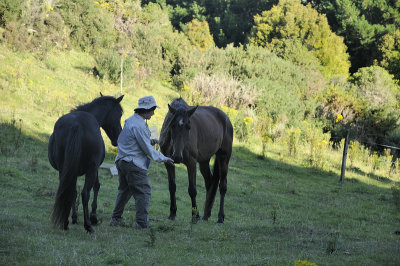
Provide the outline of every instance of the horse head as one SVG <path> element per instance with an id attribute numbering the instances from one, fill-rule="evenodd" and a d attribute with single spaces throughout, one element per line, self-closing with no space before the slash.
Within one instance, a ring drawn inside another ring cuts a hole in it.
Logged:
<path id="1" fill-rule="evenodd" d="M 123 95 L 118 98 L 110 97 L 112 99 L 111 103 L 112 102 L 108 112 L 103 122 L 102 127 L 111 141 L 111 142 L 113 146 L 117 146 L 118 144 L 117 143 L 118 137 L 122 129 L 120 120 L 122 116 L 123 111 L 121 106 L 120 103 L 125 95 Z M 108 97 L 106 96 L 101 96 L 104 97 Z"/>
<path id="2" fill-rule="evenodd" d="M 183 159 L 183 152 L 185 145 L 189 139 L 189 133 L 191 126 L 190 122 L 190 118 L 196 110 L 198 106 L 189 108 L 179 107 L 175 109 L 168 104 L 169 111 L 173 116 L 169 128 L 171 134 L 172 150 L 172 158 L 175 163 L 181 163 Z"/>

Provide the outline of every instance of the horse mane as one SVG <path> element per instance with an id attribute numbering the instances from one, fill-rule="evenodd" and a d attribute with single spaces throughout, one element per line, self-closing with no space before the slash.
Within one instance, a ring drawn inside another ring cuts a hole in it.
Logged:
<path id="1" fill-rule="evenodd" d="M 96 98 L 91 102 L 81 104 L 71 110 L 71 112 L 78 111 L 87 111 L 92 107 L 96 105 L 98 105 L 100 106 L 108 102 L 115 102 L 116 99 L 114 97 L 110 96 L 101 96 Z M 122 111 L 122 108 L 121 109 Z"/>
<path id="2" fill-rule="evenodd" d="M 177 98 L 172 101 L 170 105 L 172 107 L 175 109 L 180 109 L 182 108 L 187 110 L 187 109 L 191 107 L 192 106 L 190 106 L 184 101 L 182 97 L 178 98 Z"/>
<path id="3" fill-rule="evenodd" d="M 174 117 L 174 115 L 169 111 L 168 111 L 163 123 L 160 134 L 160 146 L 162 146 L 166 143 L 169 138 L 169 129 Z M 171 103 L 170 106 L 177 110 L 179 113 L 179 110 L 186 110 L 191 107 L 184 101 L 182 97 L 174 99 Z"/>

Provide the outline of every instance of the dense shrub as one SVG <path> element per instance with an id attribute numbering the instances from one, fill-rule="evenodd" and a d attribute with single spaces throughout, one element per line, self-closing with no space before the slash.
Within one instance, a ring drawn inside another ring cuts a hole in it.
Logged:
<path id="1" fill-rule="evenodd" d="M 387 70 L 377 66 L 370 67 L 360 68 L 357 73 L 353 74 L 352 81 L 357 87 L 361 97 L 360 98 L 364 100 L 369 109 L 387 108 L 391 108 L 395 107 L 398 102 L 396 101 L 396 97 L 400 92 L 398 85 L 393 81 L 393 76 L 388 73 Z"/>
<path id="2" fill-rule="evenodd" d="M 203 50 L 210 48 L 215 45 L 214 44 L 213 38 L 210 33 L 209 28 L 207 21 L 199 21 L 195 19 L 194 19 L 186 25 L 185 24 L 184 31 L 185 33 L 188 37 L 191 43 L 195 46 Z"/>
<path id="3" fill-rule="evenodd" d="M 191 46 L 187 38 L 183 33 L 179 33 L 174 31 L 168 17 L 168 12 L 157 4 L 151 3 L 144 7 L 138 15 L 138 20 L 132 26 L 129 38 L 133 52 L 132 56 L 139 62 L 141 67 L 147 69 L 147 73 L 152 76 L 164 80 L 172 81 L 174 87 L 178 89 L 182 87 L 185 79 L 182 70 L 185 66 L 190 53 Z"/>
<path id="4" fill-rule="evenodd" d="M 121 57 L 115 50 L 111 49 L 109 50 L 103 50 L 97 53 L 95 57 L 96 63 L 96 67 L 101 78 L 109 80 L 115 83 L 120 79 L 121 69 Z"/>
<path id="5" fill-rule="evenodd" d="M 370 67 L 366 68 L 362 68 L 352 76 L 351 83 L 339 82 L 327 89 L 324 94 L 323 103 L 320 109 L 320 116 L 325 122 L 325 130 L 330 131 L 333 137 L 337 140 L 344 137 L 349 128 L 351 131 L 351 137 L 368 146 L 378 143 L 384 143 L 386 136 L 390 135 L 392 131 L 398 127 L 400 114 L 399 105 L 399 88 L 387 71 L 380 67 Z M 342 123 L 337 123 L 336 118 L 339 113 L 343 118 Z"/>
<path id="6" fill-rule="evenodd" d="M 0 2 L 0 27 L 4 27 L 10 22 L 14 22 L 18 20 L 21 16 L 23 11 L 22 4 L 25 0 L 3 0 L 1 1 Z"/>
<path id="7" fill-rule="evenodd" d="M 69 36 L 69 31 L 62 18 L 47 1 L 32 1 L 21 4 L 23 11 L 19 17 L 19 19 L 8 23 L 3 34 L 3 40 L 18 50 L 29 50 L 34 52 L 41 57 L 46 56 L 53 48 L 66 49 L 70 47 Z"/>
<path id="8" fill-rule="evenodd" d="M 29 34 L 27 30 L 22 26 L 16 22 L 9 22 L 6 26 L 5 30 L 3 33 L 3 41 L 7 43 L 13 47 L 15 49 L 20 50 L 24 50 L 28 49 L 32 47 L 31 43 L 29 41 Z"/>
<path id="9" fill-rule="evenodd" d="M 113 29 L 114 21 L 114 15 L 100 7 L 100 5 L 96 4 L 91 1 L 69 0 L 59 1 L 57 9 L 63 18 L 65 23 L 70 28 L 70 38 L 74 45 L 85 51 L 95 51 L 99 49 L 110 48 L 116 43 L 117 31 Z"/>
<path id="10" fill-rule="evenodd" d="M 314 79 L 313 75 L 308 75 L 307 70 L 302 68 L 282 59 L 263 48 L 251 46 L 245 48 L 226 48 L 226 56 L 229 60 L 229 71 L 233 76 L 243 80 L 248 81 L 256 87 L 261 93 L 256 102 L 256 112 L 262 119 L 272 118 L 273 123 L 278 123 L 278 120 L 283 120 L 285 124 L 294 125 L 313 116 L 316 105 L 315 100 L 324 85 L 324 78 Z"/>
<path id="11" fill-rule="evenodd" d="M 282 0 L 270 10 L 262 12 L 261 14 L 254 17 L 254 26 L 250 34 L 249 41 L 252 44 L 273 49 L 283 50 L 287 43 L 297 42 L 309 50 L 320 62 L 323 67 L 324 74 L 329 77 L 335 75 L 348 75 L 350 64 L 348 59 L 347 48 L 343 42 L 343 38 L 338 36 L 332 32 L 325 16 L 320 14 L 309 5 L 303 6 L 300 1 L 286 0 Z"/>
<path id="12" fill-rule="evenodd" d="M 400 80 L 400 29 L 398 29 L 392 34 L 387 34 L 381 38 L 382 40 L 379 46 L 379 49 L 382 54 L 382 59 L 380 65 L 384 67 L 398 80 Z"/>

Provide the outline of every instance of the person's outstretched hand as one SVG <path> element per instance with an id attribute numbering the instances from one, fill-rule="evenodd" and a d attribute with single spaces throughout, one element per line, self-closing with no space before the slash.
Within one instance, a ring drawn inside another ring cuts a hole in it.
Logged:
<path id="1" fill-rule="evenodd" d="M 164 163 L 166 163 L 173 166 L 174 164 L 174 160 L 168 157 L 167 156 L 167 161 Z"/>

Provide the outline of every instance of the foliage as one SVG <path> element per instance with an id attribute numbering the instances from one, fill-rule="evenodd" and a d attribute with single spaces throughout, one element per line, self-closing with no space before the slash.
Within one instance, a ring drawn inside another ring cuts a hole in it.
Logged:
<path id="1" fill-rule="evenodd" d="M 297 153 L 297 148 L 300 140 L 300 136 L 301 132 L 300 128 L 294 128 L 292 127 L 287 130 L 287 140 L 286 140 L 288 147 L 288 152 L 289 156 L 295 156 Z"/>
<path id="2" fill-rule="evenodd" d="M 298 0 L 286 0 L 281 2 L 268 11 L 264 11 L 259 15 L 254 16 L 254 24 L 248 41 L 252 44 L 273 49 L 282 50 L 289 42 L 289 46 L 298 43 L 307 48 L 320 62 L 323 67 L 327 76 L 338 75 L 347 75 L 350 65 L 346 51 L 346 47 L 343 42 L 343 39 L 332 32 L 325 16 L 320 14 L 309 5 L 303 6 Z"/>
<path id="3" fill-rule="evenodd" d="M 337 0 L 339 1 L 323 0 L 316 1 L 310 0 L 306 0 L 310 3 L 321 13 L 326 14 L 330 25 L 337 34 L 344 37 L 344 41 L 348 48 L 351 62 L 351 72 L 355 73 L 359 68 L 364 67 L 371 66 L 375 61 L 380 62 L 383 54 L 383 64 L 385 64 L 385 57 L 390 53 L 395 52 L 396 48 L 392 47 L 389 51 L 379 49 L 383 35 L 393 35 L 396 29 L 398 30 L 400 26 L 400 1 L 374 0 Z M 397 72 L 390 72 L 398 77 Z"/>
<path id="4" fill-rule="evenodd" d="M 4 27 L 10 22 L 16 21 L 17 20 L 21 17 L 23 11 L 22 6 L 22 4 L 24 0 L 2 0 L 0 3 L 0 27 Z"/>
<path id="5" fill-rule="evenodd" d="M 254 136 L 254 121 L 253 114 L 252 116 L 250 109 L 249 111 L 245 110 L 239 110 L 241 111 L 237 112 L 232 121 L 232 123 L 234 127 L 234 135 L 240 142 L 244 142 L 248 140 L 253 134 Z"/>
<path id="6" fill-rule="evenodd" d="M 116 41 L 117 33 L 113 27 L 114 23 L 114 19 L 113 15 L 99 5 L 94 3 L 91 1 L 69 0 L 63 0 L 58 5 L 58 10 L 70 30 L 70 38 L 74 45 L 85 51 L 89 51 L 90 52 L 95 51 L 101 48 L 112 48 Z"/>
<path id="7" fill-rule="evenodd" d="M 199 48 L 203 50 L 207 49 L 213 46 L 214 44 L 212 36 L 209 31 L 209 27 L 207 21 L 199 21 L 195 19 L 194 19 L 185 26 L 184 31 L 190 41 L 194 46 Z"/>
<path id="8" fill-rule="evenodd" d="M 365 145 L 370 145 L 374 143 L 383 143 L 386 136 L 391 132 L 398 127 L 400 113 L 398 109 L 399 103 L 399 88 L 390 75 L 386 70 L 380 67 L 375 66 L 361 69 L 351 77 L 351 83 L 342 82 L 338 81 L 327 88 L 323 95 L 323 99 L 318 114 L 320 118 L 325 121 L 325 130 L 331 132 L 334 142 L 344 138 L 349 128 L 351 129 L 351 137 L 361 142 Z M 340 124 L 336 120 L 338 114 L 343 115 L 343 120 Z"/>
<path id="9" fill-rule="evenodd" d="M 400 80 L 400 29 L 396 29 L 396 31 L 392 34 L 387 34 L 382 37 L 382 41 L 379 47 L 379 49 L 382 54 L 382 60 L 379 64 L 384 67 L 398 80 Z"/>
<path id="10" fill-rule="evenodd" d="M 273 138 L 272 131 L 276 138 L 281 136 L 286 126 L 294 126 L 304 120 L 313 116 L 316 105 L 316 99 L 324 83 L 323 77 L 316 77 L 312 75 L 307 75 L 309 70 L 293 64 L 278 57 L 274 54 L 260 47 L 249 46 L 245 48 L 239 48 L 227 47 L 225 56 L 228 60 L 227 65 L 232 76 L 245 81 L 255 87 L 260 91 L 254 106 L 256 115 L 259 119 L 259 124 L 265 126 L 261 126 L 258 130 L 262 135 L 268 135 Z M 269 134 L 263 131 L 268 130 Z"/>
<path id="11" fill-rule="evenodd" d="M 95 57 L 96 63 L 96 68 L 98 72 L 100 77 L 110 81 L 116 83 L 120 80 L 121 70 L 121 56 L 114 50 L 103 50 L 99 51 Z M 123 67 L 124 73 L 132 73 L 132 62 L 129 61 L 124 63 Z"/>
<path id="12" fill-rule="evenodd" d="M 46 1 L 39 0 L 35 1 L 19 3 L 19 7 L 22 11 L 17 14 L 15 20 L 7 22 L 3 36 L 3 40 L 15 48 L 22 51 L 26 50 L 38 53 L 39 57 L 43 58 L 54 48 L 61 50 L 66 49 L 70 47 L 69 32 L 68 28 L 64 25 L 64 21 L 58 12 Z"/>
<path id="13" fill-rule="evenodd" d="M 400 88 L 394 81 L 391 75 L 384 69 L 376 66 L 361 68 L 352 76 L 353 83 L 357 86 L 360 98 L 364 100 L 369 109 L 388 108 L 396 108 L 399 103 L 396 99 L 397 96 L 400 92 Z"/>

